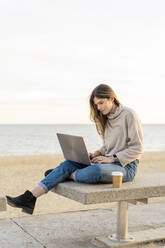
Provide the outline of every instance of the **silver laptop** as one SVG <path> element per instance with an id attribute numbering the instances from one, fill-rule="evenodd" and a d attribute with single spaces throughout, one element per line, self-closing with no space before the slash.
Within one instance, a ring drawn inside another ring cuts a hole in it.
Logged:
<path id="1" fill-rule="evenodd" d="M 87 150 L 84 142 L 83 137 L 79 136 L 70 135 L 66 134 L 57 133 L 57 135 L 62 151 L 64 156 L 66 160 L 69 160 L 87 165 L 91 165 L 90 159 L 89 159 Z"/>

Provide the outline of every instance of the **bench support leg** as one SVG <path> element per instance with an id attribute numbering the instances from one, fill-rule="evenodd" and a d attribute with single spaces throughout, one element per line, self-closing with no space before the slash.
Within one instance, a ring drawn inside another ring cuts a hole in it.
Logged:
<path id="1" fill-rule="evenodd" d="M 133 248 L 136 245 L 165 239 L 165 229 L 164 227 L 158 228 L 151 228 L 153 229 L 139 231 L 132 233 L 135 238 L 131 237 L 133 236 L 128 235 L 128 202 L 126 201 L 122 201 L 118 202 L 117 223 L 117 229 L 116 234 L 110 235 L 109 236 L 97 237 L 95 238 L 96 242 L 95 244 L 98 245 L 102 244 L 106 245 L 106 247 L 115 248 L 130 247 L 132 244 Z M 142 202 L 147 203 L 147 200 L 142 200 Z M 137 201 L 141 201 L 141 198 L 140 200 Z"/>
<path id="2" fill-rule="evenodd" d="M 128 235 L 128 202 L 126 201 L 119 201 L 118 204 L 117 221 L 117 233 L 109 236 L 110 239 L 114 241 L 121 242 L 126 242 L 133 241 L 134 239 L 133 237 L 129 236 Z"/>

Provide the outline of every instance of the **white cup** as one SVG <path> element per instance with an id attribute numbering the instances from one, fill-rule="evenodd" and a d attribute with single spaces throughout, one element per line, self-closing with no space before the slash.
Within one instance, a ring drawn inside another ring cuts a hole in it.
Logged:
<path id="1" fill-rule="evenodd" d="M 120 172 L 115 171 L 117 172 L 112 172 L 112 177 L 113 187 L 116 188 L 121 188 L 122 186 L 122 180 L 123 174 L 124 173 Z"/>

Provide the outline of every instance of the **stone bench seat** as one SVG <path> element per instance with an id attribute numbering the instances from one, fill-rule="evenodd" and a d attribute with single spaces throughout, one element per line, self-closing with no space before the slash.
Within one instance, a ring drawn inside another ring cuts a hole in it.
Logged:
<path id="1" fill-rule="evenodd" d="M 54 192 L 81 203 L 86 204 L 95 204 L 100 203 L 113 202 L 129 200 L 136 200 L 144 198 L 148 198 L 165 196 L 165 173 L 160 174 L 149 174 L 139 175 L 131 182 L 127 182 L 123 183 L 122 188 L 120 189 L 112 187 L 112 184 L 86 184 L 69 181 L 58 184 L 55 189 Z"/>
<path id="2" fill-rule="evenodd" d="M 0 211 L 6 211 L 6 198 L 0 194 Z"/>
<path id="3" fill-rule="evenodd" d="M 105 245 L 109 247 L 117 247 L 134 245 L 138 243 L 143 243 L 156 240 L 165 239 L 165 228 L 157 231 L 154 235 L 147 232 L 143 231 L 144 232 L 134 233 L 133 237 L 128 234 L 128 203 L 135 204 L 139 201 L 146 204 L 148 203 L 148 199 L 154 197 L 165 197 L 165 173 L 158 173 L 156 174 L 145 174 L 139 175 L 131 182 L 123 183 L 122 188 L 113 188 L 112 184 L 87 184 L 68 181 L 58 184 L 53 191 L 56 193 L 66 197 L 84 204 L 92 204 L 114 202 L 118 202 L 117 227 L 116 234 L 112 235 L 108 237 L 99 237 L 95 239 Z"/>

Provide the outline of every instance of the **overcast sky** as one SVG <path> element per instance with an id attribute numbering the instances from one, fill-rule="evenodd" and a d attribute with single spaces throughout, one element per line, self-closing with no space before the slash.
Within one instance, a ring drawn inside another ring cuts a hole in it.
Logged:
<path id="1" fill-rule="evenodd" d="M 123 104 L 134 109 L 138 114 L 143 123 L 165 123 L 165 116 L 164 112 L 165 100 L 165 13 L 165 0 L 159 0 L 60 0 L 0 0 L 0 108 L 0 124 L 7 123 L 90 123 L 89 114 L 88 97 L 94 87 L 101 83 L 107 83 L 112 87 Z"/>

